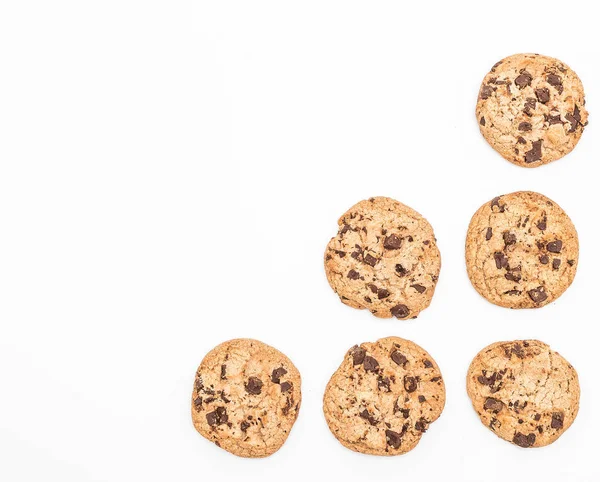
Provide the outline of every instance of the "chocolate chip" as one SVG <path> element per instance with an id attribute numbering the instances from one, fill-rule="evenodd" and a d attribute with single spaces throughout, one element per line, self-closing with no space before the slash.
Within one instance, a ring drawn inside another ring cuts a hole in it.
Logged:
<path id="1" fill-rule="evenodd" d="M 363 411 L 359 412 L 359 416 L 364 419 L 368 421 L 370 425 L 374 426 L 377 425 L 378 421 L 376 420 L 374 416 L 369 413 L 368 410 L 364 409 Z"/>
<path id="2" fill-rule="evenodd" d="M 391 314 L 397 318 L 400 319 L 406 318 L 410 313 L 410 311 L 407 306 L 402 304 L 399 304 L 391 308 Z"/>
<path id="3" fill-rule="evenodd" d="M 554 260 L 553 258 L 552 266 L 554 270 L 560 269 L 559 268 L 561 264 L 561 260 L 557 258 L 555 258 Z"/>
<path id="4" fill-rule="evenodd" d="M 503 239 L 506 246 L 516 244 L 517 240 L 517 239 L 516 235 L 507 231 L 503 233 Z"/>
<path id="5" fill-rule="evenodd" d="M 545 265 L 549 263 L 549 257 L 547 255 L 543 255 L 539 257 L 540 263 Z"/>
<path id="6" fill-rule="evenodd" d="M 395 449 L 399 448 L 401 444 L 402 435 L 399 433 L 395 432 L 391 430 L 386 430 L 385 432 L 387 445 Z"/>
<path id="7" fill-rule="evenodd" d="M 415 289 L 417 292 L 421 294 L 425 292 L 426 290 L 427 289 L 423 286 L 418 284 L 415 284 L 410 286 Z"/>
<path id="8" fill-rule="evenodd" d="M 247 421 L 242 421 L 240 425 L 240 428 L 242 432 L 246 432 L 249 427 L 250 427 L 250 423 L 246 422 Z"/>
<path id="9" fill-rule="evenodd" d="M 418 399 L 420 403 L 424 403 L 426 401 L 426 397 L 422 395 L 420 395 L 419 394 Z"/>
<path id="10" fill-rule="evenodd" d="M 485 123 L 485 119 L 486 118 L 482 117 L 480 119 L 480 124 L 483 126 L 485 126 L 486 122 Z"/>
<path id="11" fill-rule="evenodd" d="M 543 219 L 536 224 L 537 228 L 543 231 L 545 231 L 547 228 L 547 217 L 545 216 L 544 215 Z"/>
<path id="12" fill-rule="evenodd" d="M 418 385 L 415 377 L 407 376 L 405 376 L 403 381 L 405 390 L 409 393 L 410 393 L 414 392 L 417 388 Z"/>
<path id="13" fill-rule="evenodd" d="M 343 235 L 348 231 L 353 229 L 347 224 L 344 224 L 344 225 L 338 234 Z"/>
<path id="14" fill-rule="evenodd" d="M 548 121 L 549 125 L 560 124 L 562 124 L 563 123 L 561 119 L 560 114 L 556 114 L 558 115 L 548 115 L 546 119 Z"/>
<path id="15" fill-rule="evenodd" d="M 557 75 L 553 74 L 549 74 L 546 79 L 548 83 L 556 89 L 559 93 L 563 93 L 563 86 L 561 77 Z"/>
<path id="16" fill-rule="evenodd" d="M 573 265 L 574 267 L 575 261 L 576 260 L 569 260 L 568 259 L 567 264 L 570 264 L 568 265 L 572 267 Z"/>
<path id="17" fill-rule="evenodd" d="M 562 248 L 562 241 L 560 240 L 556 240 L 552 242 L 551 242 L 546 245 L 546 247 L 549 252 L 556 253 L 560 253 Z"/>
<path id="18" fill-rule="evenodd" d="M 261 380 L 259 378 L 255 377 L 250 377 L 245 385 L 245 390 L 250 394 L 257 395 L 261 393 L 261 391 L 263 384 Z"/>
<path id="19" fill-rule="evenodd" d="M 228 416 L 225 407 L 217 407 L 215 411 L 206 414 L 206 419 L 209 426 L 214 426 L 224 424 L 228 422 Z"/>
<path id="20" fill-rule="evenodd" d="M 480 92 L 480 96 L 481 100 L 486 100 L 493 95 L 493 91 L 497 89 L 488 85 L 483 85 L 481 88 Z"/>
<path id="21" fill-rule="evenodd" d="M 535 442 L 536 438 L 535 433 L 530 433 L 529 435 L 525 435 L 519 432 L 516 432 L 513 438 L 513 443 L 521 447 L 526 448 L 533 446 Z"/>
<path id="22" fill-rule="evenodd" d="M 536 303 L 540 303 L 546 300 L 548 297 L 543 287 L 541 285 L 540 287 L 533 289 L 532 289 L 527 292 L 532 301 Z"/>
<path id="23" fill-rule="evenodd" d="M 530 163 L 535 162 L 540 160 L 542 156 L 542 150 L 541 152 L 542 144 L 542 139 L 532 142 L 532 150 L 525 152 L 525 162 Z"/>
<path id="24" fill-rule="evenodd" d="M 390 355 L 390 357 L 397 365 L 402 366 L 408 361 L 406 357 L 401 353 L 397 350 L 394 350 Z"/>
<path id="25" fill-rule="evenodd" d="M 488 227 L 486 233 L 485 237 L 486 241 L 489 241 L 491 239 L 493 232 L 491 227 Z"/>
<path id="26" fill-rule="evenodd" d="M 551 427 L 551 428 L 556 429 L 562 429 L 564 424 L 564 414 L 560 412 L 556 412 L 552 414 Z"/>
<path id="27" fill-rule="evenodd" d="M 390 296 L 390 292 L 388 290 L 384 289 L 379 289 L 377 292 L 378 299 L 384 299 Z"/>
<path id="28" fill-rule="evenodd" d="M 521 280 L 521 267 L 516 267 L 518 268 L 513 268 L 509 270 L 508 271 L 505 275 L 505 279 L 515 282 L 520 282 Z"/>
<path id="29" fill-rule="evenodd" d="M 288 373 L 286 369 L 282 367 L 280 367 L 273 370 L 271 376 L 271 382 L 279 384 L 282 376 Z"/>
<path id="30" fill-rule="evenodd" d="M 369 254 L 366 254 L 364 257 L 364 262 L 369 265 L 373 267 L 375 266 L 378 260 L 376 258 Z"/>
<path id="31" fill-rule="evenodd" d="M 353 366 L 360 365 L 364 362 L 366 353 L 366 350 L 362 348 L 357 345 L 356 345 L 350 350 L 350 354 L 352 355 L 353 361 Z"/>
<path id="32" fill-rule="evenodd" d="M 194 399 L 194 405 L 197 410 L 199 410 L 202 406 L 203 401 L 202 397 L 199 397 Z"/>
<path id="33" fill-rule="evenodd" d="M 571 123 L 571 127 L 569 131 L 570 133 L 574 132 L 581 121 L 581 117 L 580 112 L 578 106 L 575 106 L 573 114 L 569 113 L 565 115 L 565 118 Z"/>
<path id="34" fill-rule="evenodd" d="M 398 249 L 401 247 L 402 243 L 402 238 L 394 234 L 391 234 L 385 238 L 384 243 L 383 245 L 385 249 L 392 250 Z"/>
<path id="35" fill-rule="evenodd" d="M 195 388 L 198 392 L 201 391 L 204 387 L 202 379 L 199 376 L 195 381 Z"/>
<path id="36" fill-rule="evenodd" d="M 402 265 L 398 264 L 395 265 L 395 270 L 398 275 L 402 277 L 406 275 L 408 272 Z"/>
<path id="37" fill-rule="evenodd" d="M 520 135 L 517 139 L 517 142 L 520 144 L 526 144 L 527 141 L 521 136 Z"/>
<path id="38" fill-rule="evenodd" d="M 359 279 L 360 275 L 358 272 L 352 269 L 348 272 L 347 277 L 350 279 L 355 280 Z"/>
<path id="39" fill-rule="evenodd" d="M 501 252 L 498 252 L 494 253 L 494 258 L 497 269 L 507 268 L 508 266 L 508 258 Z"/>
<path id="40" fill-rule="evenodd" d="M 518 127 L 519 130 L 522 131 L 527 132 L 532 130 L 532 126 L 531 123 L 527 122 L 521 122 Z"/>
<path id="41" fill-rule="evenodd" d="M 378 378 L 378 388 L 386 392 L 390 392 L 390 380 L 388 377 L 384 377 L 380 375 Z"/>
<path id="42" fill-rule="evenodd" d="M 536 99 L 534 98 L 527 98 L 524 104 L 524 108 L 523 112 L 528 116 L 532 116 L 533 112 L 532 111 L 536 106 Z"/>
<path id="43" fill-rule="evenodd" d="M 289 382 L 284 382 L 280 384 L 281 392 L 281 393 L 285 393 L 289 391 L 292 387 L 292 384 Z"/>
<path id="44" fill-rule="evenodd" d="M 224 364 L 222 364 L 221 367 L 220 379 L 223 380 L 227 379 L 226 378 L 226 365 Z"/>
<path id="45" fill-rule="evenodd" d="M 530 85 L 533 78 L 526 70 L 522 70 L 520 75 L 514 81 L 517 86 L 521 89 L 525 87 Z"/>
<path id="46" fill-rule="evenodd" d="M 428 427 L 429 422 L 424 418 L 422 416 L 415 424 L 415 429 L 421 433 L 425 433 Z"/>
<path id="47" fill-rule="evenodd" d="M 541 415 L 539 414 L 535 414 L 534 419 L 535 421 L 539 421 L 541 419 Z"/>
<path id="48" fill-rule="evenodd" d="M 377 372 L 379 368 L 379 364 L 376 359 L 370 356 L 365 356 L 363 364 L 365 371 L 376 372 Z"/>
<path id="49" fill-rule="evenodd" d="M 484 409 L 490 411 L 494 413 L 498 413 L 502 410 L 504 406 L 503 402 L 499 400 L 494 398 L 488 397 L 485 402 L 484 405 Z"/>
<path id="50" fill-rule="evenodd" d="M 500 202 L 501 197 L 496 197 L 491 201 L 490 206 L 493 212 L 493 209 L 496 205 L 498 208 L 500 213 L 503 213 L 505 210 L 505 204 L 501 205 Z"/>
<path id="51" fill-rule="evenodd" d="M 537 98 L 540 103 L 546 104 L 550 99 L 550 93 L 548 89 L 544 87 L 542 88 L 535 89 L 535 93 Z"/>
<path id="52" fill-rule="evenodd" d="M 426 369 L 427 368 L 431 368 L 433 367 L 433 363 L 429 360 L 424 358 L 423 363 Z"/>
<path id="53" fill-rule="evenodd" d="M 371 283 L 370 282 L 367 286 L 371 291 L 372 293 L 377 294 L 378 290 L 377 286 Z"/>

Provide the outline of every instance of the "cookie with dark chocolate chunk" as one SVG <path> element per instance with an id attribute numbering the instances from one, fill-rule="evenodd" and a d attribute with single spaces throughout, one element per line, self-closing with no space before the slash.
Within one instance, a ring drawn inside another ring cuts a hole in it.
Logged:
<path id="1" fill-rule="evenodd" d="M 345 447 L 358 452 L 374 455 L 401 455 L 413 449 L 430 426 L 442 413 L 445 402 L 445 388 L 439 368 L 433 358 L 424 350 L 413 342 L 395 337 L 387 337 L 372 343 L 364 343 L 348 350 L 341 365 L 332 376 L 324 393 L 323 408 L 327 423 L 332 433 Z"/>
<path id="2" fill-rule="evenodd" d="M 578 414 L 580 391 L 577 372 L 564 358 L 544 343 L 536 340 L 518 340 L 518 341 L 494 343 L 480 351 L 471 363 L 467 377 L 467 391 L 474 408 L 484 425 L 501 438 L 524 448 L 545 446 L 554 442 L 569 428 Z"/>
<path id="3" fill-rule="evenodd" d="M 506 159 L 522 167 L 536 167 L 557 160 L 572 151 L 578 142 L 588 121 L 582 82 L 573 70 L 557 59 L 536 54 L 518 54 L 506 58 L 496 64 L 483 80 L 477 100 L 476 117 L 481 132 L 490 145 Z"/>
<path id="4" fill-rule="evenodd" d="M 481 295 L 494 304 L 510 308 L 538 308 L 554 301 L 570 286 L 576 274 L 579 251 L 577 231 L 567 214 L 553 201 L 538 193 L 530 192 L 517 192 L 497 197 L 486 203 L 474 214 L 468 229 L 465 252 L 467 271 L 472 284 Z"/>
<path id="5" fill-rule="evenodd" d="M 203 436 L 225 450 L 242 457 L 265 457 L 277 451 L 286 440 L 298 415 L 301 401 L 301 380 L 299 372 L 290 360 L 279 351 L 259 341 L 250 339 L 234 339 L 219 345 L 208 353 L 197 370 L 192 395 L 192 417 L 195 428 Z"/>
<path id="6" fill-rule="evenodd" d="M 416 317 L 420 312 L 429 306 L 434 293 L 440 271 L 441 259 L 432 227 L 419 213 L 395 200 L 384 197 L 374 197 L 360 202 L 348 210 L 338 221 L 339 227 L 338 234 L 328 242 L 325 254 L 325 271 L 330 285 L 344 303 L 354 308 L 367 309 L 375 316 L 383 318 L 395 317 L 402 320 Z"/>

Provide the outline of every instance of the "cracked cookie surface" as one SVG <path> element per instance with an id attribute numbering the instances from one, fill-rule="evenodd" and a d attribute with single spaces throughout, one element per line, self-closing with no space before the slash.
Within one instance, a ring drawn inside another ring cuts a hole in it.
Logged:
<path id="1" fill-rule="evenodd" d="M 325 392 L 323 402 L 324 414 L 331 433 L 346 447 L 357 452 L 374 455 L 401 455 L 413 449 L 430 425 L 441 415 L 445 402 L 445 387 L 438 365 L 427 352 L 413 342 L 395 337 L 387 337 L 372 343 L 364 343 L 349 350 L 337 371 L 332 375 Z"/>
<path id="2" fill-rule="evenodd" d="M 572 283 L 577 269 L 579 249 L 577 232 L 569 217 L 557 204 L 539 193 L 524 191 L 500 196 L 485 204 L 474 214 L 468 229 L 465 252 L 467 271 L 472 284 L 481 295 L 494 304 L 510 308 L 538 308 L 556 300 Z"/>
<path id="3" fill-rule="evenodd" d="M 485 77 L 480 88 L 476 109 L 477 119 L 481 132 L 490 145 L 506 159 L 520 166 L 535 167 L 557 160 L 572 151 L 578 142 L 588 121 L 588 113 L 586 109 L 583 86 L 578 76 L 564 63 L 556 59 L 536 54 L 516 54 L 498 62 Z"/>
<path id="4" fill-rule="evenodd" d="M 331 239 L 326 248 L 324 264 L 328 282 L 343 303 L 354 308 L 370 310 L 375 316 L 383 318 L 395 317 L 399 319 L 415 318 L 421 311 L 429 306 L 434 293 L 441 266 L 441 259 L 432 227 L 419 213 L 399 202 L 386 197 L 375 197 L 358 203 L 347 211 L 338 221 L 339 228 L 337 236 Z"/>
<path id="5" fill-rule="evenodd" d="M 536 340 L 519 341 L 494 343 L 480 351 L 470 365 L 467 377 L 467 392 L 483 424 L 500 437 L 524 448 L 545 446 L 554 442 L 570 427 L 578 413 L 580 393 L 577 373 L 573 367 L 561 356 L 544 343 Z"/>
<path id="6" fill-rule="evenodd" d="M 234 339 L 221 344 L 210 351 L 202 361 L 196 374 L 192 396 L 192 417 L 195 428 L 203 436 L 229 452 L 242 457 L 265 457 L 277 451 L 284 443 L 298 415 L 301 401 L 301 379 L 298 370 L 286 356 L 274 348 L 259 341 L 250 339 Z"/>

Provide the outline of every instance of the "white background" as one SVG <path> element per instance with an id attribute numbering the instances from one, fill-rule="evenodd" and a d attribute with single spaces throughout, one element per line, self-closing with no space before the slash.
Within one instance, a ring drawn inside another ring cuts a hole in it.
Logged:
<path id="1" fill-rule="evenodd" d="M 597 451 L 599 385 L 598 380 L 598 181 L 600 89 L 599 32 L 594 2 L 508 1 L 499 2 L 207 1 L 0 1 L 0 480 L 92 481 L 325 480 L 598 481 Z M 383 458 L 360 455 L 343 448 L 327 430 L 320 406 L 324 387 L 350 345 L 390 335 L 405 337 L 425 347 L 441 366 L 447 386 L 447 408 L 414 451 L 401 457 Z M 381 320 L 341 304 L 326 282 L 321 261 L 325 245 L 336 232 L 336 218 L 357 201 L 377 194 L 396 198 L 421 212 L 434 226 L 444 262 L 432 306 L 413 321 Z M 523 189 L 539 191 L 558 202 L 570 214 L 580 234 L 580 265 L 574 284 L 557 302 L 537 311 L 510 311 L 489 304 L 470 287 L 463 260 L 465 232 L 473 211 L 496 195 Z M 268 459 L 250 460 L 233 457 L 202 438 L 191 425 L 190 396 L 196 367 L 212 346 L 234 337 L 255 337 L 280 349 L 293 360 L 303 375 L 303 403 L 298 420 L 284 448 Z M 516 52 L 537 52 L 560 58 L 576 70 L 585 84 L 591 122 L 574 153 L 550 165 L 528 171 L 508 163 L 490 148 L 479 133 L 474 111 L 480 80 L 497 60 Z M 497 438 L 480 423 L 465 393 L 465 373 L 472 357 L 491 341 L 539 337 L 564 355 L 579 371 L 582 393 L 580 414 L 571 429 L 549 448 L 523 450 Z"/>

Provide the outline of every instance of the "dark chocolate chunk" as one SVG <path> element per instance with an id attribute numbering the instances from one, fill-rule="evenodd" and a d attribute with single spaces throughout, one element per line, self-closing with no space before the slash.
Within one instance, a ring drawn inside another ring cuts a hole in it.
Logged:
<path id="1" fill-rule="evenodd" d="M 497 89 L 488 85 L 483 85 L 481 88 L 480 93 L 480 97 L 482 100 L 486 100 L 493 95 L 493 91 Z"/>
<path id="2" fill-rule="evenodd" d="M 375 266 L 378 260 L 376 258 L 369 254 L 366 254 L 364 257 L 364 262 L 369 265 L 373 267 Z"/>
<path id="3" fill-rule="evenodd" d="M 420 403 L 424 403 L 426 401 L 426 397 L 422 395 L 420 395 L 419 394 L 418 399 Z"/>
<path id="4" fill-rule="evenodd" d="M 399 448 L 401 444 L 402 435 L 401 434 L 391 430 L 386 430 L 385 432 L 387 445 L 395 449 Z"/>
<path id="5" fill-rule="evenodd" d="M 394 234 L 391 234 L 385 238 L 384 243 L 383 245 L 385 249 L 392 250 L 398 249 L 401 247 L 402 243 L 402 238 Z"/>
<path id="6" fill-rule="evenodd" d="M 364 362 L 366 353 L 366 350 L 362 348 L 357 345 L 355 345 L 350 351 L 350 353 L 353 359 L 353 366 L 360 365 Z"/>
<path id="7" fill-rule="evenodd" d="M 367 409 L 365 409 L 358 413 L 360 417 L 368 421 L 370 425 L 375 426 L 378 422 L 373 415 L 370 414 Z"/>
<path id="8" fill-rule="evenodd" d="M 415 391 L 416 390 L 418 385 L 417 381 L 415 377 L 407 376 L 405 376 L 403 381 L 405 390 L 410 393 Z"/>
<path id="9" fill-rule="evenodd" d="M 255 377 L 250 377 L 245 385 L 245 390 L 250 394 L 257 395 L 261 393 L 261 391 L 263 384 L 262 382 L 259 378 Z"/>
<path id="10" fill-rule="evenodd" d="M 280 368 L 277 368 L 272 371 L 271 380 L 274 383 L 280 384 L 280 380 L 283 375 L 287 374 L 287 370 L 282 367 L 278 367 Z"/>
<path id="11" fill-rule="evenodd" d="M 485 118 L 482 116 L 480 119 L 480 124 L 483 126 L 485 126 L 486 122 L 485 123 Z"/>
<path id="12" fill-rule="evenodd" d="M 227 379 L 226 378 L 226 365 L 224 364 L 222 364 L 221 367 L 220 379 L 223 380 Z"/>
<path id="13" fill-rule="evenodd" d="M 563 86 L 561 77 L 557 75 L 553 74 L 549 74 L 546 79 L 548 83 L 556 89 L 559 93 L 563 93 Z"/>
<path id="14" fill-rule="evenodd" d="M 391 314 L 397 318 L 400 319 L 407 318 L 410 313 L 410 311 L 407 306 L 402 304 L 399 304 L 391 308 Z"/>
<path id="15" fill-rule="evenodd" d="M 546 104 L 550 99 L 550 93 L 548 89 L 544 87 L 543 88 L 539 88 L 535 89 L 535 93 L 537 98 L 540 103 Z"/>
<path id="16" fill-rule="evenodd" d="M 521 122 L 518 127 L 519 130 L 525 132 L 531 131 L 532 130 L 532 126 L 531 123 L 527 122 Z"/>
<path id="17" fill-rule="evenodd" d="M 486 236 L 485 237 L 486 241 L 489 241 L 491 239 L 493 232 L 491 227 L 488 227 L 486 232 Z"/>
<path id="18" fill-rule="evenodd" d="M 494 258 L 497 269 L 501 269 L 509 267 L 508 266 L 508 258 L 501 252 L 497 252 L 495 253 L 494 254 Z"/>
<path id="19" fill-rule="evenodd" d="M 286 381 L 286 382 L 281 383 L 280 388 L 281 388 L 281 392 L 284 393 L 288 392 L 292 387 L 292 385 L 291 383 Z"/>
<path id="20" fill-rule="evenodd" d="M 247 421 L 242 421 L 240 425 L 240 428 L 242 432 L 246 432 L 249 427 L 250 427 L 250 423 L 246 422 Z"/>
<path id="21" fill-rule="evenodd" d="M 549 252 L 556 253 L 560 253 L 562 248 L 562 241 L 560 240 L 556 240 L 552 242 L 551 242 L 546 245 L 546 247 Z"/>
<path id="22" fill-rule="evenodd" d="M 397 365 L 402 366 L 408 361 L 406 357 L 401 353 L 397 350 L 394 350 L 390 355 L 390 357 Z"/>
<path id="23" fill-rule="evenodd" d="M 560 269 L 559 268 L 561 264 L 561 260 L 559 258 L 555 258 L 554 260 L 553 258 L 552 266 L 554 270 Z"/>
<path id="24" fill-rule="evenodd" d="M 225 407 L 217 407 L 214 411 L 206 414 L 206 419 L 209 426 L 214 426 L 224 424 L 228 422 L 228 417 L 227 412 Z"/>
<path id="25" fill-rule="evenodd" d="M 526 448 L 531 447 L 535 444 L 536 437 L 534 433 L 530 433 L 529 435 L 525 435 L 519 432 L 516 432 L 513 438 L 513 442 L 517 445 Z"/>
<path id="26" fill-rule="evenodd" d="M 405 276 L 408 272 L 402 265 L 398 264 L 395 265 L 395 270 L 397 274 L 401 277 Z"/>
<path id="27" fill-rule="evenodd" d="M 525 153 L 525 162 L 530 163 L 535 162 L 541 160 L 542 156 L 542 150 L 541 152 L 542 144 L 542 139 L 533 141 L 531 150 Z"/>
<path id="28" fill-rule="evenodd" d="M 370 356 L 365 356 L 363 364 L 365 371 L 376 372 L 377 372 L 379 368 L 379 364 L 376 359 Z"/>
<path id="29" fill-rule="evenodd" d="M 517 86 L 521 89 L 530 85 L 533 79 L 533 77 L 526 70 L 522 70 L 519 76 L 514 81 Z"/>
<path id="30" fill-rule="evenodd" d="M 540 303 L 546 300 L 548 297 L 543 287 L 541 285 L 540 287 L 533 289 L 532 289 L 527 292 L 532 301 L 536 303 Z"/>
<path id="31" fill-rule="evenodd" d="M 356 271 L 352 269 L 348 272 L 347 276 L 349 279 L 356 280 L 360 278 L 360 274 Z"/>
<path id="32" fill-rule="evenodd" d="M 564 414 L 561 412 L 556 412 L 552 414 L 551 427 L 551 428 L 556 429 L 562 429 L 564 424 Z"/>
<path id="33" fill-rule="evenodd" d="M 428 427 L 429 422 L 424 418 L 422 416 L 415 424 L 415 429 L 420 432 L 425 433 Z"/>
<path id="34" fill-rule="evenodd" d="M 426 290 L 427 289 L 423 286 L 419 284 L 414 284 L 410 286 L 415 289 L 417 292 L 421 294 L 425 292 Z"/>
<path id="35" fill-rule="evenodd" d="M 423 363 L 426 369 L 427 368 L 431 368 L 433 367 L 433 363 L 429 360 L 424 358 Z"/>
<path id="36" fill-rule="evenodd" d="M 378 299 L 384 299 L 390 296 L 390 292 L 388 290 L 381 288 L 382 289 L 378 289 L 377 293 Z"/>
<path id="37" fill-rule="evenodd" d="M 507 231 L 503 233 L 503 239 L 506 246 L 516 244 L 517 240 L 517 239 L 516 235 Z"/>
<path id="38" fill-rule="evenodd" d="M 499 400 L 494 398 L 488 397 L 485 402 L 484 405 L 484 409 L 488 411 L 490 411 L 494 413 L 498 413 L 502 410 L 504 406 L 503 402 Z"/>

